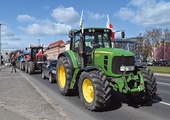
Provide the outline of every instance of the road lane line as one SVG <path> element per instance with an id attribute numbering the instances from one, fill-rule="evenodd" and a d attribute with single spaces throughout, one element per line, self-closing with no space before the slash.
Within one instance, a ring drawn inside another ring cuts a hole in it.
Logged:
<path id="1" fill-rule="evenodd" d="M 160 101 L 153 99 L 154 102 L 160 103 L 165 105 L 170 106 L 170 103 L 168 103 Z"/>
<path id="2" fill-rule="evenodd" d="M 161 82 L 157 82 L 158 84 L 169 85 L 170 87 L 170 84 Z"/>

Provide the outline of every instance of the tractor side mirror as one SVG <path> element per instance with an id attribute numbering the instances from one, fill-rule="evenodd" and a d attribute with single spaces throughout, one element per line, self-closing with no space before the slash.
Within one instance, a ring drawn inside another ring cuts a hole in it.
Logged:
<path id="1" fill-rule="evenodd" d="M 121 37 L 124 38 L 125 38 L 125 31 L 121 31 Z"/>
<path id="2" fill-rule="evenodd" d="M 69 37 L 72 38 L 74 37 L 74 32 L 75 31 L 71 30 L 69 32 Z"/>

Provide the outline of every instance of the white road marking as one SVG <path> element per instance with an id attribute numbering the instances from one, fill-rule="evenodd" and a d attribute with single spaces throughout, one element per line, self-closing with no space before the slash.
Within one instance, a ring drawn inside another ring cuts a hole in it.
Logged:
<path id="1" fill-rule="evenodd" d="M 157 82 L 158 84 L 169 85 L 170 85 L 170 84 L 161 82 Z"/>
<path id="2" fill-rule="evenodd" d="M 170 103 L 168 103 L 160 101 L 153 99 L 154 102 L 160 103 L 165 105 L 170 106 Z"/>

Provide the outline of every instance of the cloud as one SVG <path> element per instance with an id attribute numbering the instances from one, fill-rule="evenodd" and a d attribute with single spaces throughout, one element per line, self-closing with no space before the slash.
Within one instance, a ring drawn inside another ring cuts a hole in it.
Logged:
<path id="1" fill-rule="evenodd" d="M 166 26 L 170 25 L 170 19 L 167 17 L 170 16 L 170 2 L 161 1 L 157 2 L 155 1 L 157 0 L 132 0 L 127 6 L 122 8 L 115 14 L 114 15 L 122 19 L 122 20 L 126 20 L 139 25 L 146 27 L 150 26 L 159 27 L 163 27 L 161 26 L 168 27 Z"/>
<path id="2" fill-rule="evenodd" d="M 3 48 L 16 48 L 14 49 L 22 48 L 26 46 L 28 46 L 28 44 L 33 44 L 33 43 L 37 44 L 34 40 L 41 38 L 42 42 L 47 45 L 48 45 L 48 42 L 44 40 L 47 38 L 50 39 L 48 40 L 52 39 L 57 36 L 57 37 L 61 36 L 65 37 L 65 35 L 67 40 L 68 38 L 68 33 L 71 28 L 72 30 L 72 26 L 78 26 L 79 24 L 80 15 L 75 11 L 73 7 L 71 7 L 65 8 L 60 6 L 53 10 L 50 15 L 54 17 L 55 18 L 55 22 L 53 18 L 53 20 L 46 19 L 46 18 L 42 20 L 36 18 L 30 15 L 26 14 L 21 14 L 17 16 L 17 21 L 20 22 L 25 22 L 25 24 L 21 24 L 18 27 L 23 36 L 17 36 L 8 28 L 7 28 L 2 31 L 3 33 Z M 44 9 L 49 9 L 47 5 Z"/>
<path id="3" fill-rule="evenodd" d="M 51 15 L 59 22 L 66 23 L 77 23 L 78 22 L 80 17 L 78 13 L 78 12 L 75 11 L 73 7 L 71 7 L 65 8 L 61 6 L 53 10 Z"/>
<path id="4" fill-rule="evenodd" d="M 1 32 L 1 36 L 2 34 L 1 39 L 2 44 L 0 45 L 2 45 L 2 49 L 14 48 L 18 48 L 20 46 L 21 47 L 19 43 L 20 43 L 21 39 L 21 38 L 15 35 L 14 33 L 8 26 L 4 25 L 0 28 L 2 29 Z"/>
<path id="5" fill-rule="evenodd" d="M 106 16 L 103 14 L 96 13 L 90 12 L 88 12 L 89 18 L 97 20 L 104 18 Z"/>
<path id="6" fill-rule="evenodd" d="M 19 23 L 20 22 L 34 22 L 36 19 L 34 17 L 24 14 L 26 15 L 18 15 L 17 19 Z"/>
<path id="7" fill-rule="evenodd" d="M 21 29 L 27 33 L 27 34 L 37 36 L 53 35 L 55 35 L 68 34 L 68 32 L 71 28 L 71 26 L 64 24 L 59 23 L 55 23 L 51 21 L 47 20 L 43 20 L 45 21 L 40 21 L 36 23 L 31 24 L 26 27 L 20 27 L 20 29 Z"/>

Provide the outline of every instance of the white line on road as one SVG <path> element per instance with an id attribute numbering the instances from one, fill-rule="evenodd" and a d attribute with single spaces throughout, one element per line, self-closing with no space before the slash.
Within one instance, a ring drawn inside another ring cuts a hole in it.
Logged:
<path id="1" fill-rule="evenodd" d="M 170 85 L 170 84 L 161 82 L 157 82 L 158 84 L 169 85 Z"/>
<path id="2" fill-rule="evenodd" d="M 153 99 L 153 101 L 159 103 L 170 106 L 170 103 L 168 103 L 160 101 Z"/>

